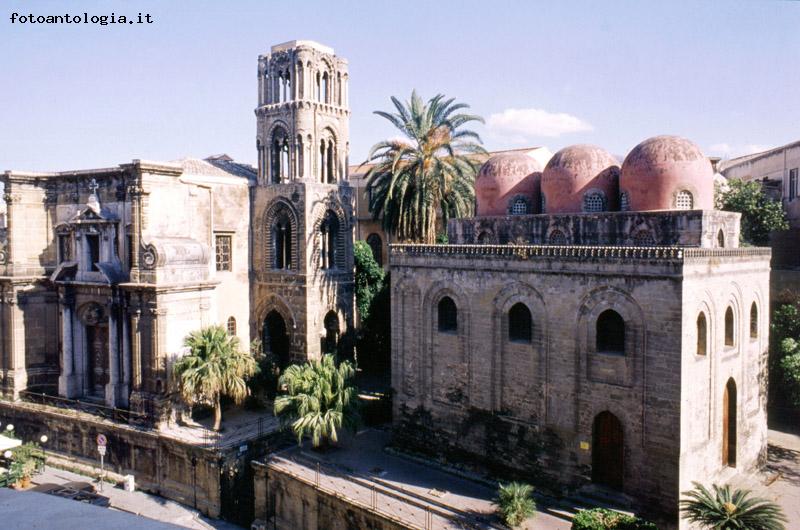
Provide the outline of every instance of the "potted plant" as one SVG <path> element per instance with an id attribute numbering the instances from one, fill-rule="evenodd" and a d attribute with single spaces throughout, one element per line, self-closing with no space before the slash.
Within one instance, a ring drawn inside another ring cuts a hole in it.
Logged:
<path id="1" fill-rule="evenodd" d="M 9 472 L 15 480 L 12 485 L 15 489 L 26 489 L 30 487 L 32 476 L 39 470 L 42 459 L 38 446 L 34 443 L 26 443 L 13 450 Z"/>

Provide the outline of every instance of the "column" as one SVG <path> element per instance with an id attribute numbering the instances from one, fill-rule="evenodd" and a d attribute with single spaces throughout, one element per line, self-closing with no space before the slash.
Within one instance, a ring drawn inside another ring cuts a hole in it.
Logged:
<path id="1" fill-rule="evenodd" d="M 7 293 L 6 304 L 6 308 L 8 312 L 8 317 L 6 322 L 10 323 L 7 328 L 10 337 L 9 344 L 9 365 L 7 368 L 7 380 L 10 380 L 10 389 L 14 400 L 19 399 L 19 392 L 27 388 L 27 374 L 25 362 L 25 340 L 24 317 L 23 313 L 17 298 L 17 292 L 13 290 Z"/>
<path id="2" fill-rule="evenodd" d="M 108 352 L 109 360 L 108 364 L 109 368 L 108 381 L 105 387 L 105 401 L 107 406 L 116 408 L 118 399 L 118 387 L 120 368 L 119 355 L 118 330 L 118 317 L 117 313 L 118 309 L 117 303 L 113 301 L 108 306 L 109 312 L 108 327 L 109 331 L 108 336 Z"/>
<path id="3" fill-rule="evenodd" d="M 76 397 L 75 379 L 74 338 L 73 319 L 74 311 L 73 306 L 74 300 L 70 293 L 60 293 L 59 302 L 61 309 L 61 337 L 62 341 L 61 372 L 58 383 L 58 392 L 60 396 L 70 398 Z"/>
<path id="4" fill-rule="evenodd" d="M 141 391 L 142 376 L 141 353 L 141 340 L 140 319 L 141 313 L 138 308 L 131 313 L 131 326 L 132 330 L 131 337 L 131 357 L 132 379 L 132 388 L 135 393 Z"/>
<path id="5" fill-rule="evenodd" d="M 129 404 L 130 387 L 131 377 L 131 350 L 129 324 L 129 317 L 126 310 L 121 311 L 122 334 L 120 342 L 122 349 L 122 365 L 121 369 L 122 375 L 122 380 L 119 392 L 120 402 L 119 406 L 126 408 Z"/>

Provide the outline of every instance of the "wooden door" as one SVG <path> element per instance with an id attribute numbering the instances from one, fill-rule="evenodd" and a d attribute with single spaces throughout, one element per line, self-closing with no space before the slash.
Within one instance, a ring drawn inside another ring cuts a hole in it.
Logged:
<path id="1" fill-rule="evenodd" d="M 618 418 L 608 411 L 604 411 L 596 416 L 593 427 L 592 478 L 593 482 L 617 489 L 622 489 L 623 483 L 624 461 L 624 445 L 622 425 Z"/>
<path id="2" fill-rule="evenodd" d="M 734 467 L 736 466 L 737 441 L 737 403 L 736 386 L 733 379 L 729 379 L 724 390 L 723 401 L 723 409 L 722 414 L 723 418 L 722 433 L 722 461 L 723 465 Z"/>

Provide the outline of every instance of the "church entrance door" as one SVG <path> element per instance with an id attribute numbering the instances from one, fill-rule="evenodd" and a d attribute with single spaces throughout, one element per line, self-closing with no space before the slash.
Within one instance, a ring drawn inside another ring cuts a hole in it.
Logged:
<path id="1" fill-rule="evenodd" d="M 617 489 L 622 489 L 624 464 L 623 459 L 623 432 L 622 425 L 618 418 L 607 410 L 595 416 L 593 428 L 592 463 L 592 478 L 593 482 Z"/>
<path id="2" fill-rule="evenodd" d="M 86 325 L 86 340 L 87 374 L 88 378 L 87 383 L 87 389 L 89 394 L 95 396 L 104 397 L 105 393 L 105 386 L 108 381 L 108 327 L 101 325 Z"/>
<path id="3" fill-rule="evenodd" d="M 274 360 L 282 370 L 291 363 L 290 348 L 290 343 L 285 322 L 283 318 L 278 312 L 273 310 L 267 316 L 264 321 L 262 331 L 262 345 L 264 353 L 272 356 Z"/>

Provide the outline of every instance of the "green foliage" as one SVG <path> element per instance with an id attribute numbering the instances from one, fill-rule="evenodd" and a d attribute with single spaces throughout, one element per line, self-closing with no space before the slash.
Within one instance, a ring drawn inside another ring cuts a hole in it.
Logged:
<path id="1" fill-rule="evenodd" d="M 238 404 L 250 394 L 246 379 L 254 374 L 257 368 L 256 362 L 251 353 L 240 350 L 238 338 L 227 333 L 226 329 L 218 325 L 213 325 L 193 332 L 184 339 L 184 346 L 189 349 L 189 353 L 176 361 L 173 367 L 173 373 L 179 387 L 181 396 L 188 405 L 209 404 L 214 406 L 215 412 L 214 430 L 219 430 L 221 423 L 221 398 L 224 394 Z"/>
<path id="2" fill-rule="evenodd" d="M 536 504 L 532 497 L 533 491 L 533 487 L 528 484 L 516 482 L 499 485 L 495 502 L 498 508 L 498 512 L 504 523 L 513 528 L 519 526 L 527 519 L 536 513 Z"/>
<path id="3" fill-rule="evenodd" d="M 770 344 L 770 393 L 777 399 L 800 409 L 800 303 L 782 305 L 775 310 L 772 317 Z"/>
<path id="4" fill-rule="evenodd" d="M 750 491 L 737 489 L 731 490 L 729 485 L 720 486 L 713 484 L 713 493 L 700 484 L 695 482 L 692 490 L 683 493 L 689 498 L 680 500 L 681 509 L 686 520 L 698 524 L 704 528 L 719 530 L 783 530 L 783 523 L 788 522 L 779 506 L 768 500 L 752 496 Z"/>
<path id="5" fill-rule="evenodd" d="M 390 98 L 397 112 L 393 113 L 378 111 L 374 113 L 389 121 L 403 133 L 404 139 L 382 141 L 372 147 L 367 162 L 374 163 L 366 175 L 370 198 L 369 208 L 375 219 L 381 219 L 384 229 L 402 241 L 411 241 L 432 244 L 436 235 L 437 214 L 441 213 L 446 224 L 449 218 L 469 215 L 472 211 L 474 195 L 474 180 L 479 164 L 473 155 L 485 155 L 479 135 L 462 127 L 472 121 L 483 122 L 481 117 L 457 112 L 470 107 L 462 103 L 455 104 L 453 98 L 447 99 L 441 93 L 425 102 L 413 90 L 410 100 L 404 103 L 394 97 Z"/>
<path id="6" fill-rule="evenodd" d="M 656 525 L 641 518 L 625 514 L 604 508 L 596 508 L 587 510 L 580 510 L 573 518 L 571 529 L 574 530 L 658 530 Z"/>
<path id="7" fill-rule="evenodd" d="M 355 274 L 356 294 L 356 301 L 359 314 L 362 320 L 368 319 L 372 305 L 372 301 L 381 288 L 384 280 L 385 274 L 383 269 L 374 258 L 370 246 L 364 241 L 356 241 L 354 245 Z"/>
<path id="8" fill-rule="evenodd" d="M 42 468 L 44 460 L 43 452 L 37 443 L 26 443 L 11 450 L 12 454 L 9 469 L 12 483 L 24 478 L 30 478 Z"/>
<path id="9" fill-rule="evenodd" d="M 273 400 L 277 392 L 277 385 L 279 374 L 279 369 L 277 360 L 273 354 L 264 352 L 261 340 L 257 339 L 251 342 L 250 351 L 256 363 L 256 367 L 254 373 L 247 379 L 247 383 L 251 391 L 251 395 L 257 400 L 265 398 L 269 400 Z"/>
<path id="10" fill-rule="evenodd" d="M 435 240 L 436 244 L 447 244 L 449 243 L 449 239 L 447 233 L 438 233 Z"/>
<path id="11" fill-rule="evenodd" d="M 338 439 L 338 430 L 344 427 L 355 431 L 358 422 L 357 401 L 357 388 L 350 383 L 356 372 L 350 362 L 344 361 L 337 366 L 334 355 L 323 355 L 321 360 L 316 360 L 300 365 L 290 365 L 279 378 L 279 385 L 284 394 L 279 396 L 274 402 L 274 412 L 286 424 L 290 422 L 299 444 L 305 435 L 311 435 L 313 447 L 318 447 L 329 440 L 335 443 Z"/>
<path id="12" fill-rule="evenodd" d="M 716 197 L 717 207 L 722 210 L 737 212 L 741 212 L 741 243 L 763 246 L 769 245 L 769 232 L 788 229 L 788 224 L 785 213 L 780 202 L 774 201 L 767 197 L 759 183 L 751 181 L 730 180 L 726 189 L 717 189 Z"/>

